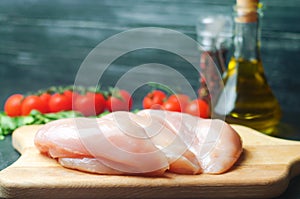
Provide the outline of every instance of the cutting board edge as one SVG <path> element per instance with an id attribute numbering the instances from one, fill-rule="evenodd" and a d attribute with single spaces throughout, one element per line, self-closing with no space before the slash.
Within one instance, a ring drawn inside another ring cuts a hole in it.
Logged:
<path id="1" fill-rule="evenodd" d="M 85 198 L 91 194 L 97 195 L 97 193 L 102 193 L 103 191 L 107 194 L 102 198 L 119 198 L 114 196 L 116 189 L 122 192 L 128 192 L 128 198 L 133 198 L 137 192 L 141 192 L 145 189 L 148 189 L 149 194 L 140 198 L 152 198 L 150 193 L 154 191 L 157 192 L 166 192 L 175 191 L 179 193 L 183 192 L 182 187 L 184 187 L 184 192 L 194 192 L 194 194 L 189 197 L 186 195 L 182 195 L 182 198 L 194 198 L 199 195 L 207 198 L 207 193 L 210 193 L 208 198 L 227 198 L 223 195 L 232 194 L 230 198 L 261 198 L 262 196 L 275 197 L 280 195 L 287 189 L 289 182 L 289 178 L 286 177 L 286 172 L 276 178 L 271 178 L 267 181 L 264 181 L 260 183 L 255 182 L 241 185 L 237 183 L 232 183 L 224 189 L 224 184 L 221 183 L 208 186 L 203 184 L 198 185 L 194 184 L 185 185 L 175 184 L 167 186 L 166 185 L 162 186 L 156 184 L 137 186 L 133 186 L 132 184 L 126 185 L 108 185 L 104 186 L 100 184 L 78 184 L 75 188 L 77 190 L 86 190 L 81 193 L 80 197 L 66 197 L 63 191 L 71 192 L 74 191 L 74 186 L 67 183 L 66 182 L 58 185 L 49 187 L 49 184 L 46 183 L 42 185 L 33 183 L 25 184 L 17 182 L 14 180 L 5 180 L 2 175 L 5 170 L 0 173 L 0 197 L 9 198 L 30 198 L 34 197 L 33 191 L 37 191 L 36 197 L 40 198 L 41 195 L 51 195 L 56 194 L 56 197 L 60 198 Z M 169 198 L 172 196 L 167 194 L 164 198 Z M 229 190 L 240 190 L 236 193 Z M 221 195 L 215 194 L 221 192 Z M 252 193 L 254 189 L 256 193 Z M 170 175 L 176 175 L 175 173 Z"/>
<path id="2" fill-rule="evenodd" d="M 34 142 L 34 140 L 26 141 L 20 145 L 20 143 L 15 140 L 24 140 L 26 139 L 22 138 L 22 133 L 23 131 L 27 131 L 27 129 L 34 129 L 31 131 L 33 135 L 38 131 L 38 129 L 42 127 L 44 125 L 40 124 L 42 125 L 25 125 L 18 128 L 12 133 L 12 146 L 21 154 L 22 154 L 24 150 L 28 148 L 35 147 Z"/>
<path id="3" fill-rule="evenodd" d="M 147 199 L 153 198 L 153 191 L 162 198 L 171 198 L 175 196 L 178 198 L 193 198 L 197 197 L 214 198 L 251 198 L 276 197 L 282 194 L 287 188 L 288 184 L 284 183 L 276 183 L 278 184 L 262 185 L 256 185 L 252 187 L 244 186 L 239 186 L 225 187 L 229 190 L 226 190 L 222 187 L 200 187 L 196 186 L 192 187 L 191 186 L 184 190 L 178 187 L 160 187 L 156 186 L 144 187 L 133 187 L 129 188 L 127 187 L 77 187 L 78 195 L 68 195 L 68 193 L 74 192 L 74 187 L 62 187 L 58 188 L 40 187 L 38 189 L 35 187 L 14 187 L 8 186 L 4 187 L 0 186 L 0 197 L 7 198 L 31 198 L 35 197 L 42 198 L 54 198 L 51 196 L 55 195 L 55 198 L 98 198 L 90 196 L 99 196 L 101 193 L 101 198 L 106 198 L 113 199 L 120 198 L 120 196 L 126 196 L 122 198 L 140 198 Z M 235 189 L 239 191 L 234 192 Z M 172 194 L 174 191 L 176 195 Z M 114 194 L 118 192 L 118 195 Z"/>
<path id="4" fill-rule="evenodd" d="M 239 135 L 246 135 L 242 132 L 251 132 L 251 134 L 256 136 L 257 137 L 264 139 L 266 138 L 271 142 L 275 144 L 292 145 L 298 145 L 300 148 L 300 142 L 295 140 L 290 140 L 282 138 L 276 137 L 266 134 L 265 134 L 254 129 L 249 127 L 237 124 L 230 124 L 231 127 L 237 131 Z"/>
<path id="5" fill-rule="evenodd" d="M 108 192 L 104 198 L 120 198 L 113 195 L 114 194 L 109 195 L 109 192 L 115 193 L 116 189 L 131 194 L 128 198 L 132 198 L 136 193 L 146 189 L 150 192 L 166 192 L 175 191 L 180 193 L 184 190 L 186 192 L 196 192 L 191 197 L 187 197 L 187 195 L 183 195 L 182 198 L 192 198 L 199 195 L 207 197 L 207 193 L 209 192 L 209 198 L 227 198 L 223 195 L 232 194 L 230 198 L 260 198 L 263 196 L 275 197 L 280 195 L 287 189 L 290 180 L 283 174 L 276 178 L 271 178 L 267 181 L 264 181 L 258 184 L 257 182 L 248 183 L 244 184 L 232 183 L 224 189 L 224 183 L 221 183 L 208 186 L 203 184 L 202 185 L 192 184 L 185 185 L 175 184 L 167 186 L 166 185 L 162 186 L 158 184 L 135 186 L 129 183 L 129 185 L 108 185 L 104 186 L 100 184 L 78 184 L 75 188 L 77 190 L 84 190 L 85 194 L 93 194 L 102 193 L 102 191 Z M 5 179 L 3 175 L 5 171 L 0 172 L 0 197 L 9 198 L 30 198 L 34 197 L 32 193 L 34 191 L 40 192 L 35 194 L 39 199 L 41 195 L 55 194 L 57 197 L 68 198 L 64 195 L 63 191 L 71 192 L 74 191 L 74 187 L 66 182 L 55 186 L 50 186 L 46 183 L 41 186 L 41 184 L 27 183 L 21 183 L 14 180 Z M 236 193 L 232 193 L 231 189 L 240 190 Z M 85 198 L 89 195 L 82 195 L 78 198 Z M 172 196 L 168 195 L 161 198 L 169 198 Z M 142 198 L 154 198 L 149 195 L 146 197 Z M 216 193 L 221 192 L 221 197 Z M 21 195 L 15 194 L 17 193 L 24 193 Z M 252 193 L 254 189 L 256 193 Z M 78 197 L 68 197 L 71 198 L 76 198 Z M 170 175 L 176 175 L 175 173 Z M 58 192 L 61 195 L 57 195 Z"/>

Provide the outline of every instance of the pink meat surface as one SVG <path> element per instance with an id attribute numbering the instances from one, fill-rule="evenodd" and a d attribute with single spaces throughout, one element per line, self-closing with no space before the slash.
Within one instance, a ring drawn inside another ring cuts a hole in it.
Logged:
<path id="1" fill-rule="evenodd" d="M 242 151 L 242 142 L 240 137 L 234 129 L 229 125 L 221 120 L 209 119 L 203 119 L 182 113 L 157 110 L 142 110 L 136 114 L 128 112 L 114 112 L 100 118 L 81 118 L 63 119 L 52 122 L 45 125 L 37 132 L 34 142 L 40 152 L 58 160 L 61 165 L 68 168 L 89 172 L 103 174 L 132 175 L 162 175 L 167 171 L 180 174 L 197 174 L 204 173 L 219 174 L 228 171 L 238 159 Z"/>

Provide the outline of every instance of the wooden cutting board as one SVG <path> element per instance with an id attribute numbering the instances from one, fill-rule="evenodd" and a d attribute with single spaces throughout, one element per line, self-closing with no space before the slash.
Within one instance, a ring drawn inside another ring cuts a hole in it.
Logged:
<path id="1" fill-rule="evenodd" d="M 286 189 L 291 178 L 300 173 L 300 142 L 283 140 L 267 136 L 246 127 L 234 125 L 234 127 L 242 137 L 244 145 L 244 151 L 241 157 L 234 167 L 227 173 L 219 175 L 210 175 L 206 174 L 194 175 L 179 175 L 168 173 L 163 177 L 159 177 L 155 178 L 151 177 L 117 176 L 90 174 L 61 167 L 56 161 L 40 154 L 33 144 L 33 137 L 40 126 L 25 126 L 18 129 L 13 133 L 13 145 L 22 155 L 15 163 L 0 172 L 0 197 L 11 198 L 121 198 L 195 198 L 265 198 L 278 196 Z"/>

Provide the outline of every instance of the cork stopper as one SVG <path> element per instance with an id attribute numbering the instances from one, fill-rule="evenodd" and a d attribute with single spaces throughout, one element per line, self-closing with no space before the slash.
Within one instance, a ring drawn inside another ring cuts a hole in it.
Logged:
<path id="1" fill-rule="evenodd" d="M 258 18 L 257 11 L 259 0 L 236 0 L 236 9 L 237 17 L 236 15 L 235 21 L 241 23 L 246 23 L 257 22 Z"/>

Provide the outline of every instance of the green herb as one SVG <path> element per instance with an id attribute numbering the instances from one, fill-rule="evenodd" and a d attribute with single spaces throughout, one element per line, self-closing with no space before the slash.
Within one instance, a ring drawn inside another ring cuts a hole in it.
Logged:
<path id="1" fill-rule="evenodd" d="M 41 114 L 41 113 L 35 110 L 34 110 L 27 116 L 11 117 L 7 116 L 4 112 L 0 112 L 0 140 L 4 140 L 5 136 L 10 134 L 16 129 L 19 127 L 26 125 L 41 124 L 45 124 L 51 121 L 64 118 L 69 118 L 80 117 L 83 115 L 79 113 L 74 111 L 64 111 L 56 113 Z"/>

